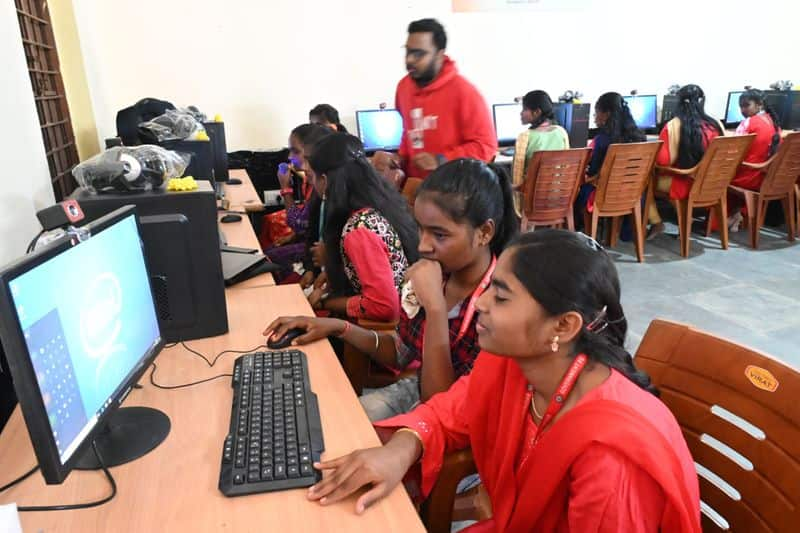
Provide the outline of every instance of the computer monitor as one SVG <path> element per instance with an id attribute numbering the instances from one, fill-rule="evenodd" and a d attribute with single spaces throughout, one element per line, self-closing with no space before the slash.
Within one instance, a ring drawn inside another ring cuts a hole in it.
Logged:
<path id="1" fill-rule="evenodd" d="M 623 97 L 627 103 L 635 122 L 640 129 L 645 132 L 653 132 L 657 126 L 657 95 L 632 95 Z"/>
<path id="2" fill-rule="evenodd" d="M 499 146 L 510 146 L 514 145 L 519 134 L 524 130 L 526 126 L 522 124 L 520 115 L 522 110 L 521 104 L 515 103 L 492 104 L 493 118 L 497 140 Z"/>
<path id="3" fill-rule="evenodd" d="M 94 458 L 89 445 L 94 439 L 106 466 L 124 463 L 149 452 L 169 433 L 169 419 L 158 410 L 142 408 L 117 409 L 164 345 L 159 328 L 139 231 L 135 208 L 129 206 L 118 210 L 86 226 L 82 237 L 66 236 L 0 270 L 0 334 L 25 422 L 44 478 L 47 483 L 61 483 L 73 468 L 93 468 L 92 461 L 83 462 L 82 457 Z"/>
<path id="4" fill-rule="evenodd" d="M 358 135 L 363 144 L 366 151 L 374 151 L 378 150 L 393 151 L 398 150 L 402 141 L 403 131 L 402 115 L 395 109 L 376 110 L 356 110 L 356 119 Z"/>
<path id="5" fill-rule="evenodd" d="M 741 115 L 739 100 L 744 91 L 734 91 L 728 93 L 727 105 L 726 106 L 724 123 L 727 128 L 735 128 L 744 118 L 742 114 Z"/>
<path id="6" fill-rule="evenodd" d="M 672 94 L 674 95 L 664 95 L 662 102 L 661 119 L 660 126 L 662 127 L 676 115 L 679 102 L 679 96 Z"/>

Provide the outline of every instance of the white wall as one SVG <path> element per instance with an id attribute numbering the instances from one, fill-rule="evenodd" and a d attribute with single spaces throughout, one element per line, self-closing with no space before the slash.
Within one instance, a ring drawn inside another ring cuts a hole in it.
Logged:
<path id="1" fill-rule="evenodd" d="M 0 64 L 2 68 L 1 83 L 3 90 L 0 99 L 0 115 L 5 123 L 0 130 L 0 171 L 2 175 L 0 189 L 0 266 L 24 254 L 26 246 L 41 228 L 35 216 L 36 211 L 53 203 L 54 199 L 44 147 L 37 116 L 31 84 L 27 69 L 14 2 L 0 2 Z"/>
<path id="2" fill-rule="evenodd" d="M 403 47 L 408 21 L 425 16 L 435 16 L 445 24 L 450 40 L 448 50 L 464 74 L 480 88 L 489 103 L 507 102 L 533 88 L 546 89 L 554 99 L 566 89 L 579 89 L 590 102 L 607 90 L 663 94 L 672 83 L 699 83 L 707 91 L 709 112 L 722 115 L 728 91 L 748 84 L 765 88 L 776 79 L 790 79 L 800 84 L 800 62 L 791 56 L 798 8 L 791 0 L 657 0 L 559 0 L 566 10 L 452 14 L 450 0 L 238 0 L 203 2 L 185 0 L 121 2 L 74 0 L 79 29 L 100 138 L 115 135 L 115 112 L 146 96 L 168 99 L 178 105 L 195 104 L 210 115 L 221 114 L 226 122 L 229 149 L 271 147 L 283 144 L 290 129 L 307 119 L 307 111 L 318 102 L 329 102 L 340 110 L 344 123 L 354 131 L 354 110 L 393 102 L 395 85 L 404 73 Z"/>

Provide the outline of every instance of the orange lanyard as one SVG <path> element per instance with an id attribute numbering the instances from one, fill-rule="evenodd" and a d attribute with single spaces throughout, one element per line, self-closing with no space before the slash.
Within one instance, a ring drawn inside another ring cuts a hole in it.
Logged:
<path id="1" fill-rule="evenodd" d="M 567 398 L 574 387 L 576 382 L 588 359 L 585 354 L 580 354 L 575 358 L 562 379 L 555 393 L 552 398 L 546 411 L 536 429 L 533 439 L 534 446 L 538 442 L 545 428 L 561 410 Z M 530 401 L 533 402 L 533 394 Z"/>

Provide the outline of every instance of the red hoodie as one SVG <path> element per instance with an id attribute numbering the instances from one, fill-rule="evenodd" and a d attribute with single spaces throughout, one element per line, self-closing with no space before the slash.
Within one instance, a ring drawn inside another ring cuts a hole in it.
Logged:
<path id="1" fill-rule="evenodd" d="M 488 108 L 482 96 L 472 84 L 459 74 L 454 61 L 446 56 L 439 74 L 431 84 L 420 88 L 408 74 L 399 82 L 396 93 L 396 107 L 403 117 L 404 133 L 399 153 L 404 162 L 406 174 L 411 177 L 425 178 L 429 173 L 418 168 L 411 163 L 411 157 L 424 151 L 449 160 L 464 157 L 473 158 L 489 162 L 494 158 L 497 150 L 497 141 Z"/>

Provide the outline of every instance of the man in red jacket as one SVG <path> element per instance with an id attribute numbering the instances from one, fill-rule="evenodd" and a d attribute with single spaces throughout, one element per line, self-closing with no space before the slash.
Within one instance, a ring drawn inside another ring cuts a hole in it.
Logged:
<path id="1" fill-rule="evenodd" d="M 409 24 L 406 48 L 406 66 L 409 74 L 399 82 L 396 93 L 396 107 L 403 117 L 404 133 L 399 153 L 406 176 L 423 178 L 445 161 L 457 158 L 466 157 L 490 162 L 494 157 L 497 149 L 497 141 L 488 108 L 482 96 L 472 84 L 459 74 L 454 61 L 445 54 L 447 37 L 443 26 L 435 19 L 420 19 Z"/>

